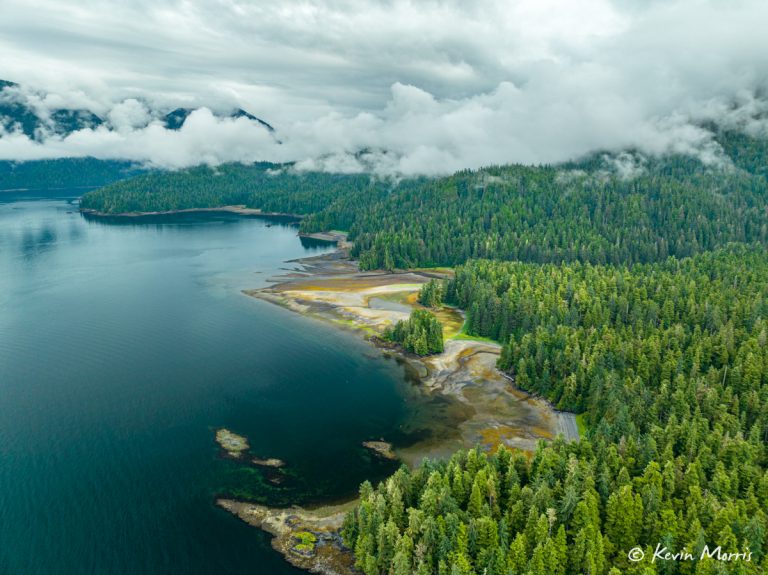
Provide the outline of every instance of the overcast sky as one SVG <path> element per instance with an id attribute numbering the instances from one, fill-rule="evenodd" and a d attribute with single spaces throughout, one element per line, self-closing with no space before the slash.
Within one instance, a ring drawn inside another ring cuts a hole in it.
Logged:
<path id="1" fill-rule="evenodd" d="M 714 119 L 754 131 L 766 131 L 765 122 L 754 117 L 767 109 L 764 100 L 768 75 L 768 3 L 764 0 L 518 0 L 475 2 L 328 1 L 324 2 L 212 0 L 202 1 L 166 0 L 0 0 L 0 78 L 24 84 L 23 97 L 40 110 L 56 107 L 87 107 L 108 120 L 113 130 L 85 130 L 64 140 L 51 136 L 41 145 L 14 133 L 0 136 L 0 158 L 17 159 L 74 155 L 128 158 L 170 167 L 226 161 L 295 160 L 307 167 L 352 171 L 363 169 L 351 154 L 366 147 L 376 170 L 406 173 L 442 173 L 494 163 L 563 161 L 592 150 L 637 147 L 651 154 L 673 150 L 713 157 L 718 153 L 709 135 L 699 127 L 701 120 Z M 224 110 L 237 105 L 275 125 L 281 145 L 262 129 L 244 120 L 220 120 L 206 110 L 196 113 L 178 134 L 151 123 L 152 111 L 181 105 Z"/>

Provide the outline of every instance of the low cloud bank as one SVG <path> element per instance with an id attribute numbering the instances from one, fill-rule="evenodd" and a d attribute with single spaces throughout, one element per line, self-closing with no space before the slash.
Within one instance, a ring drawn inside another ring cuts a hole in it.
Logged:
<path id="1" fill-rule="evenodd" d="M 216 165 L 227 162 L 296 161 L 298 169 L 349 173 L 370 172 L 389 175 L 444 174 L 461 169 L 513 162 L 534 164 L 561 162 L 595 150 L 619 150 L 631 148 L 653 156 L 672 152 L 692 155 L 711 165 L 720 161 L 723 154 L 707 126 L 713 124 L 768 138 L 767 103 L 747 92 L 726 100 L 708 100 L 693 114 L 685 115 L 676 111 L 665 117 L 643 118 L 628 112 L 621 119 L 604 117 L 600 108 L 577 109 L 555 115 L 547 104 L 539 102 L 507 82 L 490 93 L 454 101 L 440 101 L 417 87 L 394 84 L 390 101 L 378 114 L 365 112 L 349 116 L 333 113 L 315 120 L 278 128 L 277 138 L 260 125 L 248 119 L 221 117 L 204 107 L 193 111 L 179 130 L 166 129 L 144 104 L 131 99 L 119 103 L 106 113 L 103 126 L 78 130 L 64 137 L 45 130 L 34 140 L 17 131 L 0 135 L 0 159 L 23 160 L 90 156 L 102 159 L 126 159 L 157 167 L 175 169 L 202 164 Z M 617 168 L 625 172 L 632 169 L 618 157 Z"/>
<path id="2" fill-rule="evenodd" d="M 248 119 L 222 117 L 204 107 L 193 112 L 179 131 L 164 129 L 149 100 L 183 105 L 204 100 L 199 94 L 180 99 L 166 93 L 127 98 L 92 81 L 87 88 L 44 95 L 19 88 L 14 97 L 21 98 L 43 118 L 54 108 L 86 108 L 106 120 L 103 126 L 79 130 L 65 137 L 49 131 L 33 140 L 18 132 L 0 133 L 0 159 L 25 160 L 71 156 L 123 159 L 174 169 L 204 163 L 267 161 L 296 161 L 298 169 L 409 175 L 433 175 L 498 163 L 558 163 L 598 150 L 636 150 L 649 155 L 683 152 L 710 164 L 722 161 L 722 152 L 708 127 L 712 124 L 768 138 L 768 37 L 761 28 L 768 19 L 768 4 L 755 0 L 742 0 L 727 4 L 704 0 L 685 0 L 631 4 L 594 0 L 587 15 L 565 10 L 558 1 L 518 7 L 517 19 L 540 17 L 561 9 L 561 17 L 537 36 L 530 36 L 526 27 L 502 18 L 500 9 L 488 15 L 465 14 L 460 4 L 442 3 L 424 5 L 457 39 L 432 31 L 428 44 L 420 47 L 412 35 L 404 41 L 409 49 L 421 49 L 417 61 L 398 48 L 397 35 L 411 18 L 421 18 L 409 2 L 393 2 L 390 18 L 366 38 L 370 45 L 390 48 L 389 60 L 361 41 L 367 22 L 353 15 L 347 18 L 334 3 L 319 3 L 308 21 L 273 13 L 273 29 L 297 39 L 293 54 L 316 47 L 313 63 L 327 78 L 307 77 L 306 70 L 295 81 L 302 86 L 301 98 L 268 86 L 251 99 L 243 89 L 226 91 L 226 101 L 215 104 L 242 107 L 275 125 L 276 136 Z M 393 81 L 382 87 L 366 76 L 366 105 L 339 105 L 356 80 L 348 72 L 360 70 L 361 62 L 341 54 L 356 54 Z M 317 36 L 325 21 L 333 21 L 337 34 L 331 39 Z M 279 44 L 278 33 L 259 32 L 261 41 Z M 313 103 L 306 95 L 315 82 L 323 96 Z M 620 160 L 616 168 L 629 174 L 637 167 Z M 339 45 L 347 31 L 350 46 Z M 449 23 L 466 20 L 464 28 Z M 302 35 L 294 28 L 306 24 Z M 505 30 L 515 38 L 505 41 Z"/>

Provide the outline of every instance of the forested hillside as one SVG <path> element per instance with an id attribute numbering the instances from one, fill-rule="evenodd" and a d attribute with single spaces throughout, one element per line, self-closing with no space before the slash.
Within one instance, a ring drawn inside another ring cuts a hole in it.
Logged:
<path id="1" fill-rule="evenodd" d="M 392 180 L 356 175 L 297 172 L 290 165 L 228 165 L 150 174 L 120 182 L 83 196 L 82 207 L 106 213 L 157 211 L 239 204 L 266 210 L 306 215 L 301 231 L 348 230 L 362 269 L 383 268 L 389 263 L 398 268 L 457 265 L 473 257 L 538 262 L 582 261 L 596 263 L 628 264 L 661 261 L 670 256 L 684 257 L 735 242 L 768 242 L 768 186 L 765 173 L 768 151 L 764 140 L 726 133 L 720 136 L 726 154 L 720 164 L 705 166 L 685 155 L 654 159 L 636 157 L 631 176 L 615 168 L 616 158 L 598 154 L 579 162 L 556 167 L 502 166 L 461 172 L 445 178 Z"/>
<path id="2" fill-rule="evenodd" d="M 671 255 L 682 257 L 723 245 L 730 241 L 768 241 L 766 218 L 766 182 L 764 177 L 736 171 L 693 169 L 668 172 L 661 162 L 649 166 L 646 172 L 631 179 L 605 175 L 598 170 L 587 172 L 551 167 L 506 166 L 456 174 L 390 196 L 359 216 L 351 230 L 356 252 L 364 269 L 381 268 L 388 253 L 397 267 L 458 265 L 470 258 L 490 258 L 539 262 L 588 261 L 595 263 L 624 263 L 660 261 Z"/>
<path id="3" fill-rule="evenodd" d="M 22 162 L 0 161 L 0 190 L 23 189 L 82 188 L 103 186 L 147 171 L 130 162 L 105 160 L 99 160 L 92 158 L 65 158 L 61 159 Z"/>
<path id="4" fill-rule="evenodd" d="M 405 468 L 374 491 L 368 484 L 361 488 L 362 503 L 347 519 L 344 536 L 366 575 L 383 573 L 510 574 L 517 575 L 655 573 L 765 573 L 768 518 L 768 450 L 768 322 L 768 255 L 763 248 L 733 246 L 716 252 L 650 265 L 608 267 L 577 263 L 559 265 L 474 261 L 458 268 L 445 297 L 469 311 L 469 332 L 508 341 L 499 365 L 514 375 L 519 386 L 547 397 L 563 408 L 584 412 L 591 431 L 581 444 L 541 446 L 532 459 L 502 450 L 490 458 L 473 451 L 458 454 L 448 463 L 428 463 L 410 474 Z M 750 561 L 649 562 L 658 543 L 676 552 L 685 549 L 699 558 L 705 545 L 727 552 L 752 551 Z M 632 563 L 627 556 L 635 546 L 644 550 L 649 561 Z"/>
<path id="5" fill-rule="evenodd" d="M 670 437 L 657 456 L 650 458 L 634 440 L 616 446 L 598 437 L 595 441 L 566 444 L 559 440 L 538 449 L 533 458 L 501 448 L 491 457 L 475 450 L 457 453 L 447 462 L 428 462 L 412 472 L 405 467 L 375 489 L 366 483 L 360 488 L 361 504 L 345 518 L 344 540 L 354 551 L 358 567 L 367 575 L 390 573 L 397 575 L 583 575 L 646 575 L 660 573 L 711 575 L 720 573 L 765 574 L 765 529 L 768 500 L 768 476 L 759 474 L 739 483 L 747 495 L 736 501 L 730 496 L 736 475 L 719 463 L 711 476 L 686 456 L 674 456 L 675 437 Z M 698 559 L 706 549 L 713 557 L 698 561 L 651 561 L 658 544 L 674 552 L 685 550 Z M 724 561 L 716 559 L 726 550 L 745 553 L 741 560 Z M 629 561 L 629 551 L 639 548 L 646 558 L 636 562 Z"/>
<path id="6" fill-rule="evenodd" d="M 315 172 L 296 174 L 279 165 L 264 163 L 252 165 L 229 164 L 213 168 L 204 166 L 181 171 L 152 173 L 116 183 L 85 195 L 80 203 L 82 208 L 109 214 L 133 212 L 148 212 L 239 205 L 261 209 L 266 212 L 278 212 L 304 215 L 320 212 L 337 199 L 351 192 L 364 196 L 377 194 L 380 189 L 386 188 L 387 183 L 373 180 L 367 175 L 341 175 Z"/>
<path id="7" fill-rule="evenodd" d="M 348 229 L 362 269 L 448 265 L 458 266 L 453 280 L 427 283 L 419 299 L 430 308 L 444 301 L 467 311 L 466 333 L 495 339 L 503 345 L 499 368 L 509 373 L 520 387 L 549 399 L 559 408 L 581 413 L 588 431 L 580 444 L 551 443 L 530 456 L 501 449 L 495 454 L 458 453 L 448 462 L 428 462 L 412 472 L 404 469 L 375 489 L 365 483 L 360 504 L 347 518 L 343 534 L 362 572 L 372 574 L 597 575 L 643 574 L 690 575 L 766 573 L 768 565 L 768 195 L 766 141 L 732 133 L 717 136 L 727 157 L 710 166 L 682 156 L 649 159 L 630 152 L 617 156 L 599 154 L 561 166 L 500 166 L 436 179 L 374 180 L 362 175 L 295 174 L 288 166 L 226 166 L 135 178 L 84 196 L 83 206 L 111 213 L 234 204 L 305 214 L 302 230 Z M 750 553 L 749 560 L 649 561 L 658 544 L 674 553 L 685 551 L 699 559 L 703 549 Z M 430 353 L 426 333 L 405 322 L 388 335 L 419 353 Z M 646 553 L 646 560 L 632 563 L 627 554 L 637 546 Z"/>

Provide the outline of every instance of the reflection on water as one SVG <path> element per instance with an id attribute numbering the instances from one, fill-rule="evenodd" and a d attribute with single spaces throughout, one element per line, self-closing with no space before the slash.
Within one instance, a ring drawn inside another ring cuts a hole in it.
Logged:
<path id="1" fill-rule="evenodd" d="M 83 239 L 85 235 L 82 229 L 76 222 L 72 221 L 68 227 L 67 236 L 70 242 L 77 242 Z"/>
<path id="2" fill-rule="evenodd" d="M 82 213 L 81 217 L 91 224 L 103 226 L 117 226 L 150 228 L 160 231 L 168 227 L 233 224 L 245 223 L 249 220 L 256 220 L 262 223 L 265 228 L 276 227 L 294 229 L 298 223 L 296 217 L 277 216 L 240 215 L 228 212 L 210 211 L 212 212 L 184 212 L 176 214 L 158 214 L 138 216 L 97 216 L 87 213 Z M 320 244 L 316 243 L 310 247 L 316 247 Z"/>
<path id="3" fill-rule="evenodd" d="M 60 193 L 58 198 L 31 201 L 28 196 L 0 196 L 0 573 L 46 574 L 103 573 L 119 574 L 298 573 L 270 548 L 269 539 L 212 505 L 216 493 L 245 496 L 269 503 L 314 502 L 351 495 L 363 479 L 383 479 L 394 466 L 372 456 L 360 443 L 371 438 L 409 439 L 419 431 L 407 425 L 412 403 L 403 368 L 360 340 L 241 293 L 241 289 L 261 287 L 290 260 L 328 250 L 329 244 L 299 240 L 292 222 L 218 214 L 189 214 L 175 218 L 108 221 L 86 219 Z M 268 472 L 220 457 L 213 433 L 222 426 L 248 437 L 255 455 L 286 460 L 285 480 L 273 485 Z"/>
<path id="4" fill-rule="evenodd" d="M 22 231 L 22 238 L 19 246 L 19 250 L 22 256 L 26 259 L 31 259 L 55 247 L 57 237 L 55 229 L 52 225 L 45 223 L 41 229 L 31 229 L 27 228 Z"/>
<path id="5" fill-rule="evenodd" d="M 301 235 L 300 240 L 302 247 L 309 249 L 326 249 L 330 246 L 334 246 L 336 242 L 331 242 L 323 240 L 302 236 Z"/>

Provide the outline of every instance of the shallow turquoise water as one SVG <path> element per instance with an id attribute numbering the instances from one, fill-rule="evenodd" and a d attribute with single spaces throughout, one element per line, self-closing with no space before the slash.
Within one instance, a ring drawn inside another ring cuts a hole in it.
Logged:
<path id="1" fill-rule="evenodd" d="M 269 538 L 212 505 L 216 493 L 240 493 L 271 504 L 328 500 L 351 495 L 363 478 L 383 478 L 393 467 L 372 457 L 359 446 L 362 440 L 379 437 L 393 438 L 409 415 L 404 369 L 355 337 L 241 294 L 241 289 L 261 286 L 290 259 L 326 251 L 328 246 L 303 246 L 292 227 L 260 219 L 219 216 L 180 217 L 125 225 L 88 221 L 63 197 L 38 199 L 0 194 L 0 574 L 139 573 L 297 573 L 269 548 Z M 212 436 L 221 425 L 248 436 L 254 455 L 287 460 L 287 481 L 275 487 L 261 471 L 221 458 Z"/>

